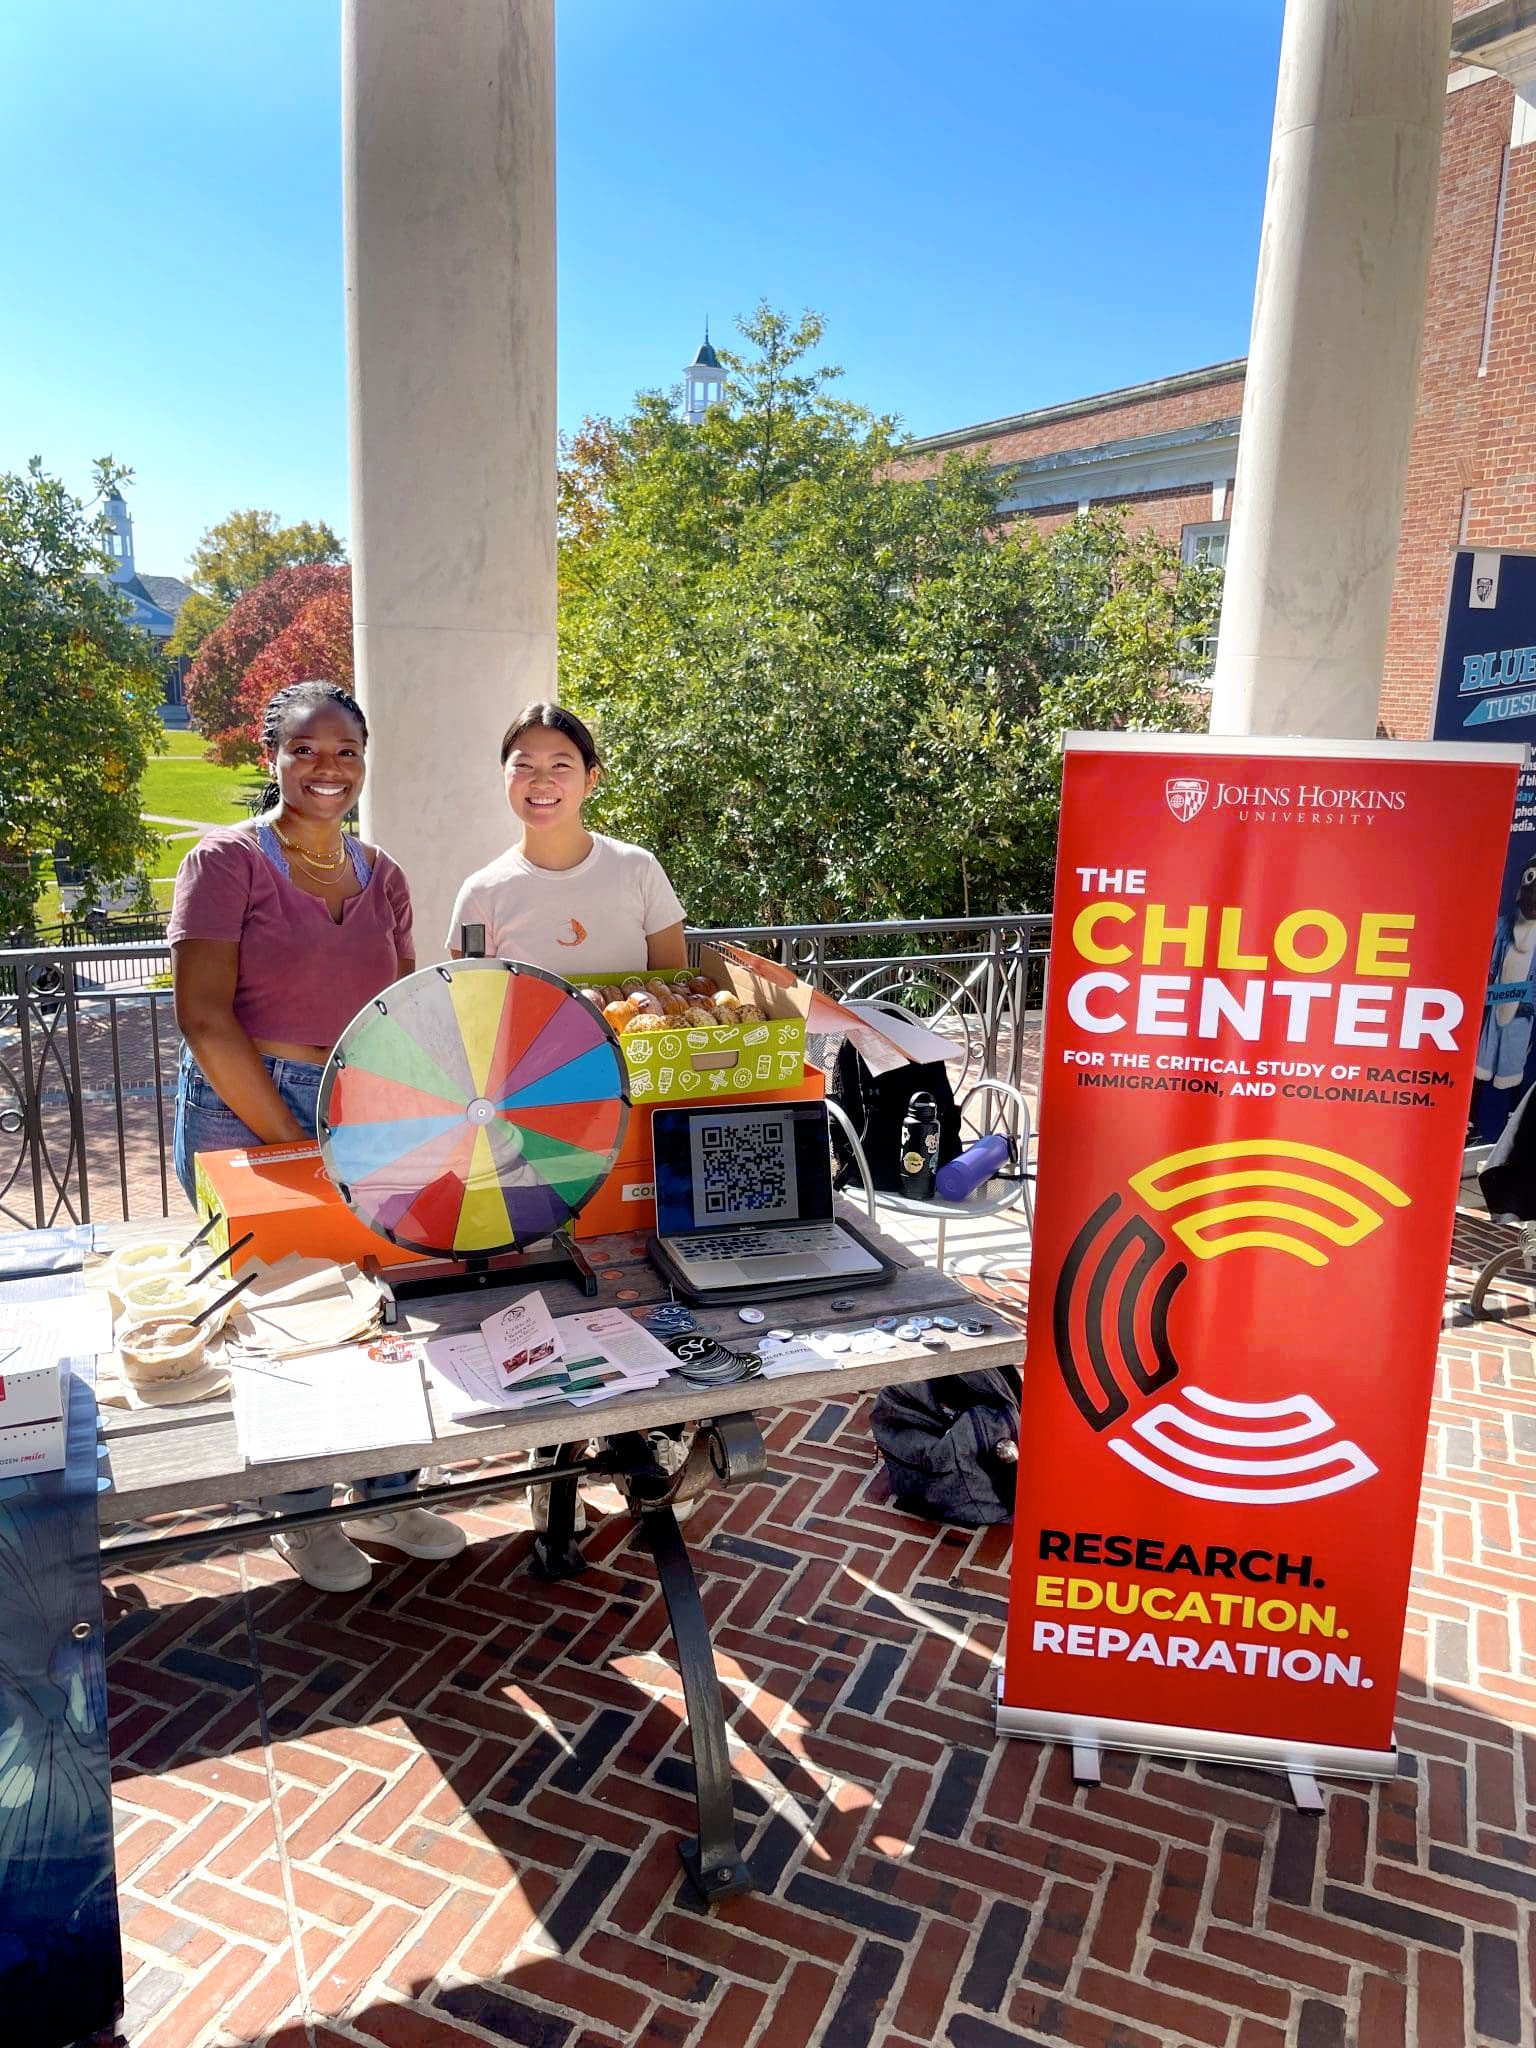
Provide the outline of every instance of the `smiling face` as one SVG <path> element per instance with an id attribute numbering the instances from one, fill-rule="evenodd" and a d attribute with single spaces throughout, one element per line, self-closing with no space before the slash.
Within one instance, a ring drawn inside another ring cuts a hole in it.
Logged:
<path id="1" fill-rule="evenodd" d="M 509 805 L 526 833 L 546 833 L 560 826 L 579 827 L 581 806 L 598 782 L 601 769 L 585 767 L 580 749 L 572 739 L 558 730 L 534 725 L 520 735 L 505 761 L 504 774 Z"/>
<path id="2" fill-rule="evenodd" d="M 340 821 L 354 806 L 364 784 L 364 737 L 356 719 L 338 705 L 326 704 L 297 708 L 285 720 L 271 766 L 287 812 L 318 821 Z"/>

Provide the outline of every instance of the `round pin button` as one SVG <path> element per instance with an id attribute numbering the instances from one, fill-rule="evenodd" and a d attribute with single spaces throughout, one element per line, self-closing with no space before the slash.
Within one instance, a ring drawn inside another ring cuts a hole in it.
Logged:
<path id="1" fill-rule="evenodd" d="M 825 1349 L 834 1355 L 846 1354 L 850 1350 L 853 1340 L 847 1333 L 832 1333 L 824 1338 Z"/>
<path id="2" fill-rule="evenodd" d="M 954 1332 L 959 1330 L 961 1326 L 955 1318 L 945 1315 L 941 1315 L 934 1318 L 934 1327 L 940 1331 L 949 1332 Z"/>
<path id="3" fill-rule="evenodd" d="M 934 1326 L 934 1318 L 927 1316 L 915 1316 L 908 1319 L 911 1326 L 920 1332 L 930 1329 Z"/>
<path id="4" fill-rule="evenodd" d="M 922 1334 L 916 1323 L 901 1323 L 896 1329 L 894 1334 L 898 1340 L 905 1342 L 916 1342 Z"/>
<path id="5" fill-rule="evenodd" d="M 778 1343 L 788 1343 L 794 1337 L 794 1332 L 787 1328 L 776 1328 L 767 1333 L 768 1337 Z"/>
<path id="6" fill-rule="evenodd" d="M 968 1336 L 981 1336 L 990 1332 L 991 1325 L 974 1319 L 967 1319 L 959 1324 L 959 1332 Z"/>
<path id="7" fill-rule="evenodd" d="M 840 1297 L 833 1300 L 830 1305 L 834 1311 L 840 1312 L 853 1311 L 857 1306 L 856 1300 L 849 1297 Z"/>
<path id="8" fill-rule="evenodd" d="M 943 1333 L 934 1328 L 920 1333 L 919 1341 L 923 1347 L 932 1350 L 947 1348 L 947 1340 Z"/>
<path id="9" fill-rule="evenodd" d="M 754 1307 L 743 1307 L 737 1311 L 738 1320 L 744 1324 L 755 1325 L 764 1322 L 765 1316 L 763 1311 Z"/>

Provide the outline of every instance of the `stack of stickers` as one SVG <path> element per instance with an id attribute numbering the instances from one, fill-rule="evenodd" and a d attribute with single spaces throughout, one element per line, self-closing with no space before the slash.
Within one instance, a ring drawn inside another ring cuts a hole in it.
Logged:
<path id="1" fill-rule="evenodd" d="M 788 1377 L 808 1372 L 856 1366 L 862 1359 L 916 1344 L 934 1352 L 947 1349 L 951 1335 L 982 1336 L 992 1327 L 976 1319 L 960 1320 L 944 1315 L 882 1319 L 877 1325 L 849 1330 L 830 1329 L 796 1333 L 787 1329 L 769 1330 L 759 1342 L 760 1374 L 764 1378 Z"/>

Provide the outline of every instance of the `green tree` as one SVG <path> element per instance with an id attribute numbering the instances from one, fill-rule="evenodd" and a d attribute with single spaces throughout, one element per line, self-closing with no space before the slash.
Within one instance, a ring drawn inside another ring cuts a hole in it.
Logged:
<path id="1" fill-rule="evenodd" d="M 823 324 L 811 313 L 794 323 L 764 305 L 740 325 L 746 348 L 726 354 L 731 401 L 689 428 L 662 394 L 646 394 L 606 439 L 589 422 L 584 474 L 571 481 L 571 502 L 594 503 L 592 448 L 602 447 L 595 516 L 566 519 L 561 538 L 561 695 L 596 719 L 609 770 L 595 814 L 606 828 L 651 847 L 665 863 L 694 921 L 732 923 L 1021 911 L 1049 904 L 1063 732 L 1073 726 L 1196 729 L 1205 719 L 1194 648 L 1213 620 L 1218 578 L 1105 512 L 1049 532 L 1004 530 L 1001 481 L 981 461 L 953 458 L 929 480 L 903 470 L 894 424 L 832 394 L 838 371 L 815 361 Z"/>
<path id="2" fill-rule="evenodd" d="M 345 545 L 327 524 L 302 521 L 284 528 L 271 510 L 237 510 L 204 532 L 190 563 L 193 594 L 184 605 L 167 650 L 173 654 L 195 655 L 206 637 L 224 620 L 234 603 L 281 568 L 338 564 L 345 560 Z"/>
<path id="3" fill-rule="evenodd" d="M 100 507 L 109 490 L 132 474 L 107 458 L 95 464 L 95 499 L 77 500 L 33 458 L 24 474 L 0 475 L 0 934 L 27 928 L 38 894 L 37 857 L 63 842 L 76 862 L 102 878 L 120 877 L 153 852 L 157 841 L 139 817 L 139 784 L 147 758 L 164 744 L 159 712 L 163 684 L 151 641 L 129 624 L 122 602 L 102 573 L 110 567 L 101 543 L 110 527 Z"/>

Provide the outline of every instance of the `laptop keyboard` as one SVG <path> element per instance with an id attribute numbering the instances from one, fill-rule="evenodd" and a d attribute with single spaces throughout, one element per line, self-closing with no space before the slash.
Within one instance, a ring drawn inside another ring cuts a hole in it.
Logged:
<path id="1" fill-rule="evenodd" d="M 842 1241 L 835 1235 L 835 1225 L 816 1228 L 785 1228 L 769 1232 L 735 1229 L 716 1235 L 687 1235 L 670 1240 L 673 1249 L 690 1261 L 733 1261 L 744 1258 L 767 1257 L 804 1257 L 829 1252 Z"/>

